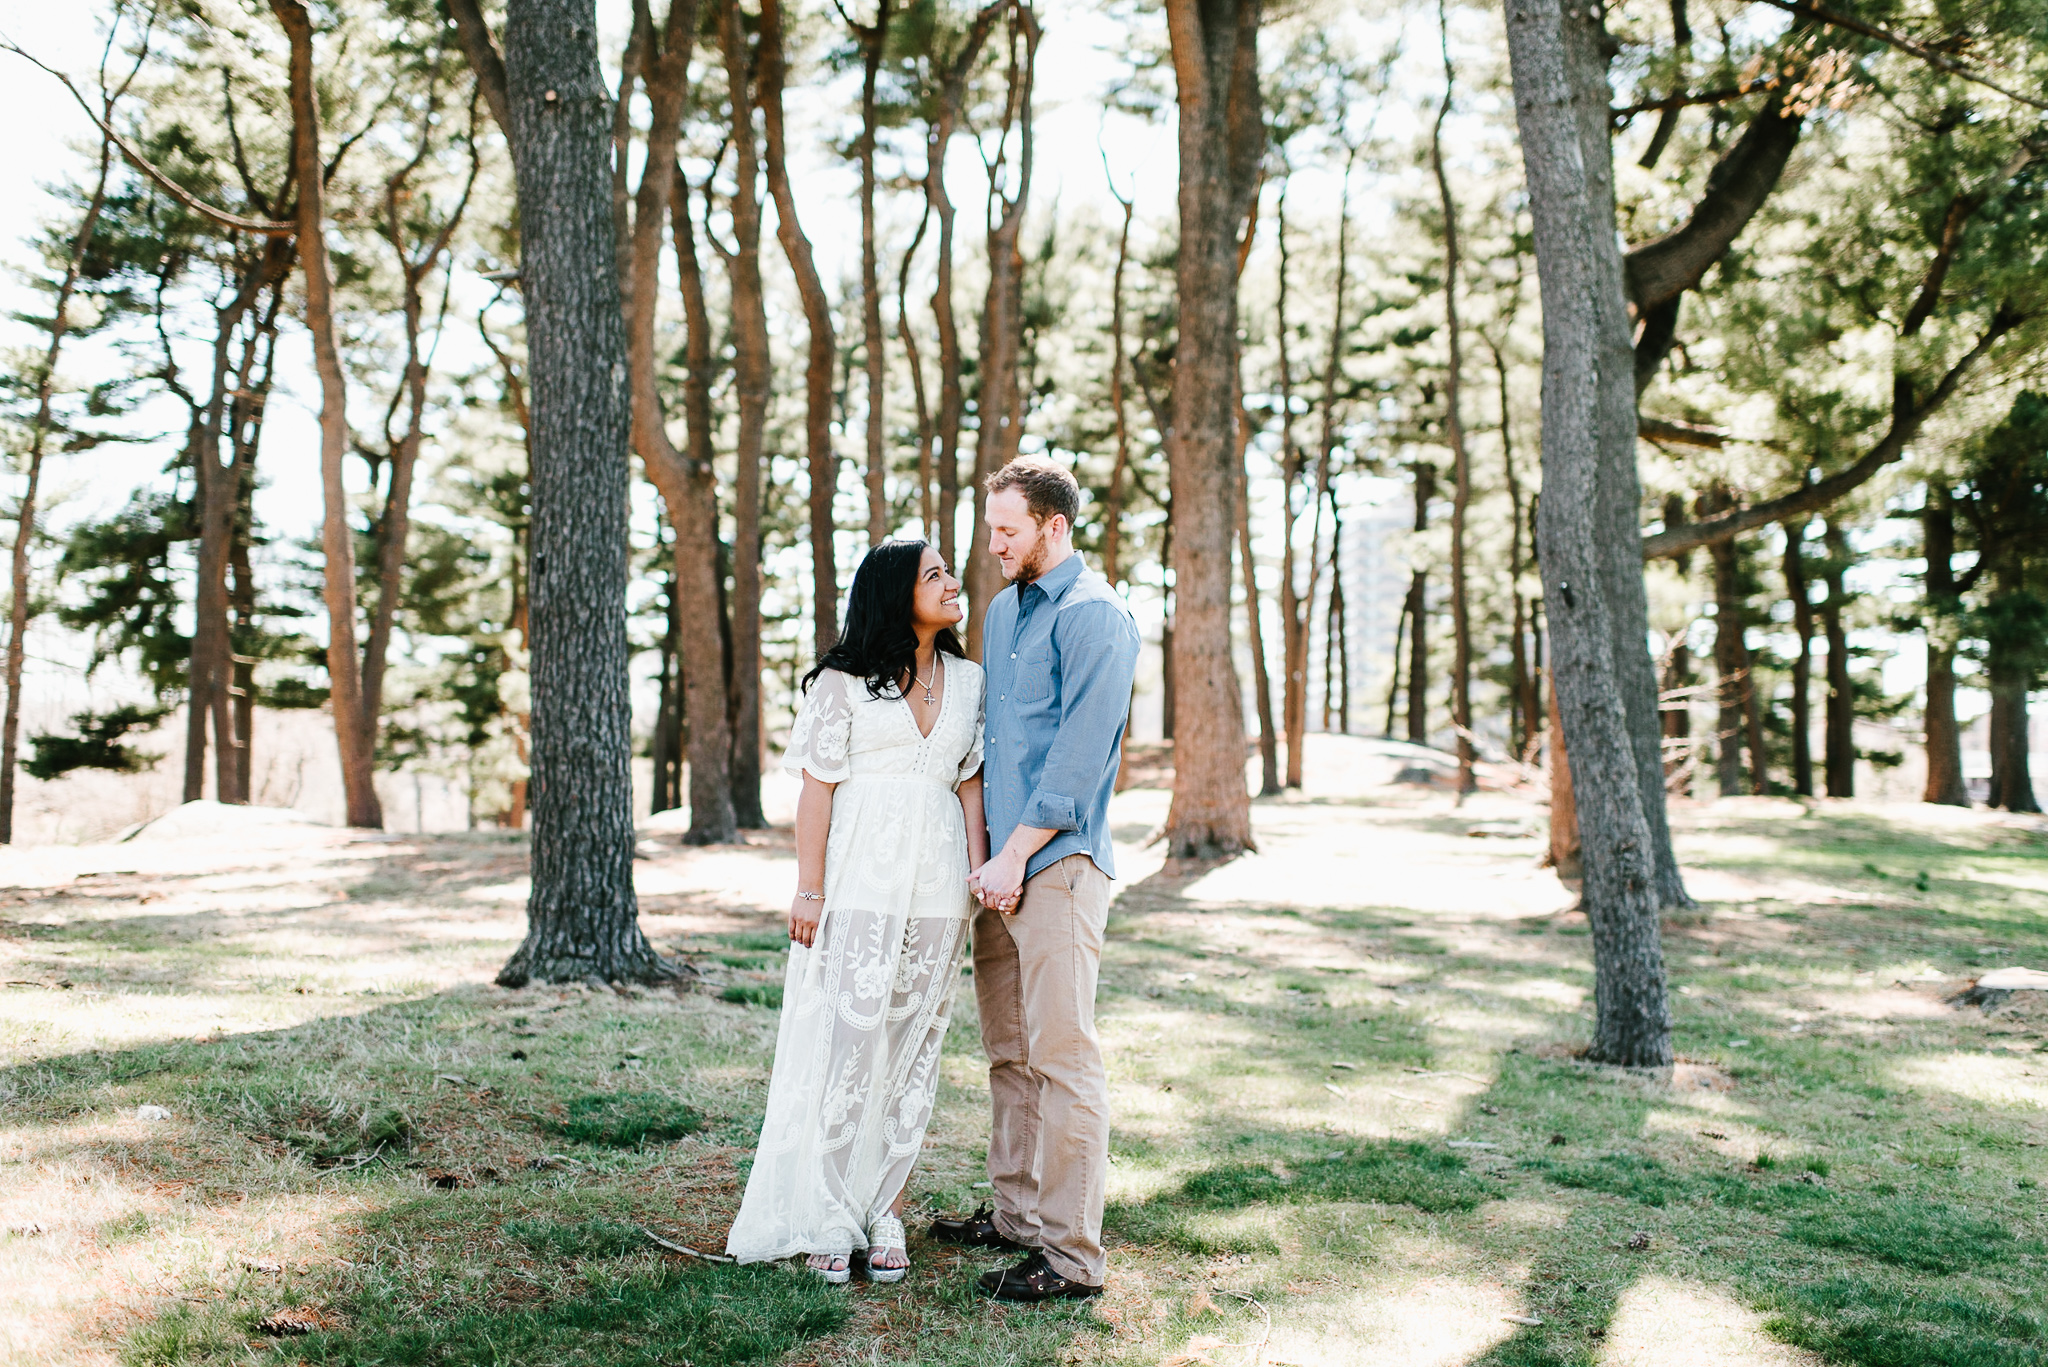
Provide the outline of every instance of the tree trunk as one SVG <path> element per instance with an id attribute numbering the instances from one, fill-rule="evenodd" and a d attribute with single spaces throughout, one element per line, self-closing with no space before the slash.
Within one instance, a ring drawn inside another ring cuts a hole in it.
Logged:
<path id="1" fill-rule="evenodd" d="M 961 118 L 969 79 L 994 25 L 1013 0 L 994 0 L 979 11 L 940 77 L 936 114 L 927 128 L 927 169 L 924 183 L 928 208 L 940 221 L 932 305 L 938 342 L 939 392 L 936 428 L 939 540 L 942 557 L 963 577 L 967 568 L 957 556 L 960 435 L 964 412 L 961 347 L 954 309 L 952 275 L 956 210 L 945 188 L 945 162 L 952 136 Z M 970 533 L 970 548 L 980 536 L 978 527 Z"/>
<path id="2" fill-rule="evenodd" d="M 1397 632 L 1391 657 L 1390 676 L 1383 733 L 1384 738 L 1393 739 L 1396 711 L 1400 695 L 1402 653 L 1408 622 L 1408 603 L 1405 597 L 1397 617 Z"/>
<path id="3" fill-rule="evenodd" d="M 1348 630 L 1342 575 L 1342 523 L 1336 493 L 1333 488 L 1329 498 L 1332 533 L 1329 561 L 1330 585 L 1326 634 L 1324 731 L 1348 735 L 1350 692 Z"/>
<path id="4" fill-rule="evenodd" d="M 889 534 L 889 513 L 886 488 L 887 459 L 884 430 L 886 373 L 875 214 L 877 133 L 878 127 L 877 83 L 891 20 L 891 0 L 878 0 L 876 22 L 870 27 L 851 23 L 862 50 L 862 131 L 857 150 L 861 179 L 863 333 L 865 354 L 868 533 L 870 546 L 879 545 Z"/>
<path id="5" fill-rule="evenodd" d="M 647 0 L 636 0 L 636 25 L 644 30 L 642 67 L 651 110 L 646 155 L 634 201 L 626 322 L 633 444 L 674 528 L 671 623 L 678 675 L 671 711 L 675 719 L 657 764 L 674 764 L 676 747 L 688 744 L 691 822 L 684 844 L 731 843 L 738 839 L 727 658 L 717 540 L 716 476 L 712 465 L 710 388 L 713 347 L 687 189 L 675 160 L 699 9 L 696 0 L 674 0 L 657 40 Z M 664 222 L 672 226 L 685 316 L 687 373 L 683 389 L 688 452 L 678 451 L 668 433 L 655 331 Z M 743 224 L 747 200 L 754 205 L 753 236 L 758 241 L 758 202 L 750 175 L 735 199 L 734 223 Z M 753 340 L 735 309 L 735 347 Z M 752 170 L 751 138 L 740 152 L 743 167 Z M 747 406 L 742 397 L 742 449 L 746 449 Z M 734 103 L 748 109 L 744 85 Z M 734 300 L 743 303 L 747 295 L 736 283 Z M 758 464 L 758 429 L 751 444 Z"/>
<path id="6" fill-rule="evenodd" d="M 633 830 L 627 630 L 629 373 L 610 208 L 610 102 L 599 70 L 593 0 L 509 0 L 505 55 L 529 345 L 531 492 L 530 666 L 533 694 L 531 760 L 532 876 L 527 937 L 497 978 L 506 987 L 534 981 L 657 980 L 674 975 L 641 933 L 632 878 Z"/>
<path id="7" fill-rule="evenodd" d="M 227 599 L 232 618 L 226 634 L 226 731 L 216 722 L 218 744 L 233 763 L 217 769 L 217 786 L 223 802 L 246 803 L 252 801 L 254 697 L 254 657 L 240 652 L 236 646 L 250 643 L 256 629 L 256 588 L 250 554 L 254 532 L 253 497 L 256 485 L 256 463 L 261 432 L 274 380 L 278 324 L 284 301 L 283 279 L 272 283 L 269 304 L 247 346 L 252 355 L 260 343 L 263 354 L 260 372 L 243 380 L 229 407 L 228 437 L 232 444 L 236 494 L 229 537 L 228 567 L 231 578 Z"/>
<path id="8" fill-rule="evenodd" d="M 1793 663 L 1790 727 L 1794 792 L 1800 796 L 1813 796 L 1814 789 L 1810 726 L 1811 650 L 1813 631 L 1813 613 L 1805 559 L 1806 522 L 1799 519 L 1784 525 L 1783 578 L 1792 608 L 1797 650 Z"/>
<path id="9" fill-rule="evenodd" d="M 1666 694 L 1689 689 L 1692 669 L 1689 649 L 1682 639 L 1671 649 L 1667 671 L 1660 681 Z M 1662 718 L 1662 735 L 1666 741 L 1689 743 L 1691 731 L 1690 702 L 1663 703 Z M 1686 761 L 1677 757 L 1684 752 L 1674 745 L 1668 748 L 1665 764 L 1668 791 Z M 1689 794 L 1690 782 L 1689 777 L 1677 787 L 1681 794 Z"/>
<path id="10" fill-rule="evenodd" d="M 1991 704 L 1989 720 L 1989 742 L 1992 765 L 1989 806 L 2015 812 L 2037 813 L 2041 810 L 2032 787 L 2030 773 L 2030 722 L 2028 712 L 2028 679 L 2023 671 L 2004 666 L 2004 660 L 1987 670 Z"/>
<path id="11" fill-rule="evenodd" d="M 1410 624 L 1409 668 L 1406 720 L 1409 743 L 1422 746 L 1429 745 L 1428 712 L 1428 684 L 1429 672 L 1427 571 L 1423 567 L 1412 570 L 1406 609 Z M 1426 531 L 1429 505 L 1435 494 L 1436 468 L 1419 462 L 1414 468 L 1414 516 L 1412 528 L 1417 534 Z"/>
<path id="12" fill-rule="evenodd" d="M 324 602 L 330 623 L 326 660 L 348 825 L 381 829 L 383 816 L 374 786 L 374 734 L 366 723 L 365 700 L 356 636 L 356 565 L 343 467 L 348 448 L 345 377 L 336 345 L 332 312 L 332 283 L 324 234 L 323 168 L 313 67 L 311 16 L 301 0 L 270 0 L 290 43 L 289 76 L 294 167 L 298 184 L 298 252 L 305 283 L 305 315 L 321 389 L 321 468 L 325 513 L 323 525 Z"/>
<path id="13" fill-rule="evenodd" d="M 48 342 L 36 377 L 37 403 L 27 460 L 26 484 L 17 513 L 11 568 L 11 598 L 5 674 L 6 700 L 4 726 L 0 726 L 0 844 L 11 844 L 19 732 L 21 680 L 25 664 L 25 633 L 30 617 L 30 557 L 34 542 L 41 471 L 51 424 L 57 366 L 68 325 L 68 309 L 103 207 L 112 158 L 111 138 L 103 136 L 95 185 L 53 303 Z"/>
<path id="14" fill-rule="evenodd" d="M 1717 679 L 1717 777 L 1719 793 L 1725 797 L 1741 794 L 1744 713 L 1748 688 L 1748 659 L 1745 641 L 1745 604 L 1741 593 L 1737 547 L 1733 539 L 1717 542 L 1710 548 L 1714 567 L 1716 613 L 1715 663 Z"/>
<path id="15" fill-rule="evenodd" d="M 1126 482 L 1129 475 L 1129 430 L 1126 407 L 1125 378 L 1127 364 L 1125 310 L 1125 281 L 1135 200 L 1118 195 L 1113 180 L 1108 189 L 1123 210 L 1117 259 L 1112 282 L 1112 366 L 1108 392 L 1114 420 L 1116 448 L 1104 512 L 1102 549 L 1103 575 L 1113 585 L 1122 583 L 1121 546 Z"/>
<path id="16" fill-rule="evenodd" d="M 1282 792 L 1271 688 L 1263 641 L 1262 602 L 1258 587 L 1249 513 L 1249 481 L 1245 460 L 1252 434 L 1252 421 L 1240 402 L 1237 501 L 1237 545 L 1244 585 L 1247 639 L 1254 675 L 1254 699 L 1260 727 L 1259 746 L 1262 779 L 1261 796 L 1275 796 Z"/>
<path id="17" fill-rule="evenodd" d="M 682 773 L 685 723 L 678 657 L 681 599 L 673 566 L 673 549 L 670 545 L 672 567 L 663 585 L 665 627 L 658 646 L 657 702 L 656 719 L 650 739 L 651 778 L 649 814 L 673 810 L 683 805 Z"/>
<path id="18" fill-rule="evenodd" d="M 1634 342 L 1627 304 L 1625 269 L 1616 229 L 1608 65 L 1618 46 L 1604 28 L 1601 9 L 1566 6 L 1563 15 L 1566 73 L 1572 87 L 1574 123 L 1585 173 L 1588 211 L 1602 227 L 1593 240 L 1592 306 L 1596 309 L 1599 465 L 1595 513 L 1601 530 L 1597 542 L 1615 669 L 1637 771 L 1640 808 L 1649 831 L 1654 897 L 1662 907 L 1688 908 L 1695 905 L 1685 889 L 1672 847 L 1666 812 L 1656 669 L 1648 649 L 1648 608 L 1640 550 L 1642 496 L 1637 465 L 1638 424 Z"/>
<path id="19" fill-rule="evenodd" d="M 1455 73 L 1448 47 L 1447 17 L 1440 1 L 1439 13 L 1445 88 L 1432 129 L 1431 162 L 1443 215 L 1444 265 L 1443 295 L 1448 353 L 1445 381 L 1445 433 L 1453 461 L 1455 486 L 1450 533 L 1450 570 L 1454 638 L 1451 702 L 1458 766 L 1456 790 L 1459 799 L 1476 790 L 1470 689 L 1472 664 L 1472 647 L 1466 563 L 1466 522 L 1471 493 L 1471 474 L 1461 410 L 1462 366 L 1462 336 L 1456 298 L 1460 263 L 1456 205 L 1443 161 L 1442 130 L 1452 106 Z"/>
<path id="20" fill-rule="evenodd" d="M 1957 637 L 1961 603 L 1953 565 L 1955 546 L 1954 515 L 1949 490 L 1937 481 L 1928 484 L 1922 516 L 1925 542 L 1924 631 L 1926 646 L 1926 702 L 1923 722 L 1927 770 L 1923 801 L 1934 805 L 1971 806 L 1961 762 L 1960 733 L 1955 706 Z"/>
<path id="21" fill-rule="evenodd" d="M 988 206 L 997 215 L 987 232 L 988 281 L 980 332 L 980 364 L 972 496 L 975 534 L 979 536 L 987 498 L 982 481 L 1017 455 L 1023 428 L 1019 387 L 1024 259 L 1019 244 L 1034 162 L 1033 87 L 1040 30 L 1031 7 L 1020 3 L 1011 12 L 1007 37 L 1008 73 L 1004 111 Z M 965 577 L 969 599 L 965 646 L 971 659 L 980 660 L 986 610 L 1003 585 L 999 563 L 991 555 L 977 554 L 969 558 Z M 1002 183 L 1011 127 L 1017 130 L 1016 182 L 1013 193 L 1005 193 Z"/>
<path id="22" fill-rule="evenodd" d="M 777 211 L 777 236 L 795 276 L 809 335 L 806 375 L 806 444 L 809 475 L 810 540 L 812 553 L 814 649 L 820 658 L 838 639 L 834 506 L 838 460 L 832 446 L 831 427 L 836 340 L 828 299 L 814 262 L 812 246 L 799 221 L 788 171 L 783 102 L 785 75 L 782 0 L 761 0 L 758 82 L 754 99 L 764 118 L 766 180 Z M 735 633 L 753 638 L 753 672 L 738 681 L 735 702 L 741 705 L 736 728 L 734 768 L 742 826 L 765 824 L 758 812 L 761 738 L 758 696 L 758 545 L 736 546 Z M 740 567 L 752 562 L 756 596 L 751 609 L 740 589 Z M 750 655 L 736 645 L 737 668 L 745 670 Z M 748 507 L 758 525 L 758 497 Z"/>
<path id="23" fill-rule="evenodd" d="M 1277 353 L 1281 427 L 1282 541 L 1280 600 L 1283 632 L 1282 721 L 1288 749 L 1285 782 L 1288 787 L 1302 787 L 1306 707 L 1306 638 L 1308 606 L 1303 602 L 1299 586 L 1296 540 L 1303 503 L 1314 495 L 1299 492 L 1306 461 L 1294 434 L 1293 379 L 1289 342 L 1290 336 L 1291 256 L 1287 228 L 1287 199 L 1292 177 L 1281 178 L 1276 199 L 1275 229 L 1277 257 L 1274 343 Z M 1340 203 L 1339 270 L 1344 268 L 1344 212 L 1349 203 Z"/>
<path id="24" fill-rule="evenodd" d="M 1827 552 L 1824 573 L 1827 595 L 1821 611 L 1828 648 L 1826 667 L 1827 693 L 1824 730 L 1824 769 L 1828 797 L 1850 797 L 1854 795 L 1854 704 L 1843 609 L 1846 605 L 1845 577 L 1849 553 L 1841 527 L 1831 519 L 1825 526 L 1824 541 Z"/>
<path id="25" fill-rule="evenodd" d="M 1172 395 L 1174 437 L 1170 478 L 1178 521 L 1175 542 L 1176 619 L 1173 664 L 1178 715 L 1174 793 L 1165 831 L 1169 858 L 1231 857 L 1253 847 L 1245 766 L 1243 699 L 1231 653 L 1229 543 L 1235 520 L 1235 398 L 1240 240 L 1254 198 L 1265 145 L 1256 55 L 1261 0 L 1168 0 L 1167 19 L 1179 110 L 1179 320 Z"/>
<path id="26" fill-rule="evenodd" d="M 1171 742 L 1175 739 L 1176 721 L 1176 675 L 1174 667 L 1174 623 L 1175 597 L 1173 585 L 1169 576 L 1173 558 L 1173 520 L 1170 495 L 1163 524 L 1161 557 L 1163 578 L 1161 644 L 1162 680 L 1162 741 Z"/>
<path id="27" fill-rule="evenodd" d="M 928 208 L 900 261 L 896 292 L 897 316 L 897 339 L 903 350 L 912 385 L 917 435 L 917 505 L 922 537 L 930 544 L 937 545 L 939 537 L 938 518 L 935 501 L 934 443 L 936 434 L 929 403 L 921 354 L 908 310 L 909 279 L 917 253 L 929 228 L 930 214 Z"/>
<path id="28" fill-rule="evenodd" d="M 1603 509 L 1603 366 L 1608 363 L 1607 270 L 1600 258 L 1614 237 L 1614 217 L 1584 155 L 1580 126 L 1593 117 L 1606 124 L 1607 100 L 1595 111 L 1582 108 L 1589 91 L 1574 81 L 1561 0 L 1509 0 L 1507 29 L 1541 289 L 1545 343 L 1542 442 L 1545 492 L 1539 512 L 1546 603 L 1550 604 L 1553 672 L 1570 764 L 1585 875 L 1582 901 L 1594 934 L 1596 1022 L 1589 1058 L 1629 1066 L 1668 1066 L 1672 1059 L 1653 844 L 1616 654 L 1617 616 L 1628 616 L 1629 603 L 1611 603 L 1600 541 L 1612 533 Z M 1641 633 L 1634 646 L 1648 660 Z"/>
<path id="29" fill-rule="evenodd" d="M 676 575 L 679 596 L 679 662 L 688 751 L 691 820 L 685 844 L 729 843 L 739 838 L 732 777 L 733 735 L 731 719 L 732 644 L 718 527 L 717 481 L 713 460 L 713 338 L 690 210 L 688 188 L 678 169 L 671 186 L 671 221 L 685 312 L 687 373 L 683 387 L 688 452 L 676 498 L 664 497 L 675 534 Z"/>
<path id="30" fill-rule="evenodd" d="M 1528 634 L 1530 622 L 1529 607 L 1521 592 L 1521 577 L 1526 567 L 1524 556 L 1524 510 L 1520 481 L 1514 455 L 1508 366 L 1500 349 L 1485 334 L 1497 377 L 1504 480 L 1509 497 L 1511 521 L 1510 533 L 1509 584 L 1512 609 L 1511 676 L 1512 735 L 1515 757 L 1526 762 L 1533 754 L 1536 740 L 1545 725 L 1537 720 L 1544 712 L 1538 700 L 1538 685 L 1529 650 Z"/>

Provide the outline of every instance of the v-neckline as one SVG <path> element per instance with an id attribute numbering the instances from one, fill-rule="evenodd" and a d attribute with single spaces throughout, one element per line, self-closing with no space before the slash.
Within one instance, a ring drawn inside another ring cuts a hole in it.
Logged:
<path id="1" fill-rule="evenodd" d="M 925 730 L 919 726 L 916 711 L 912 707 L 906 691 L 899 686 L 898 698 L 913 728 L 918 734 L 921 741 L 928 741 L 944 717 L 950 701 L 950 684 L 941 683 L 941 690 L 938 700 L 938 710 L 933 716 L 931 730 Z M 943 652 L 935 650 L 934 655 L 935 682 L 941 681 L 945 669 Z M 915 666 L 913 661 L 913 678 L 915 681 Z"/>

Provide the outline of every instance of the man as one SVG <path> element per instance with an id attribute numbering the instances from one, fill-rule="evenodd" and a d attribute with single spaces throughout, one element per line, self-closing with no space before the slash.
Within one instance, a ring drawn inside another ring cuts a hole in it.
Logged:
<path id="1" fill-rule="evenodd" d="M 1072 474 L 1054 461 L 1024 456 L 986 480 L 989 545 L 1010 585 L 990 603 L 983 630 L 986 707 L 984 793 L 992 856 L 969 880 L 980 905 L 973 922 L 973 963 L 994 1110 L 988 1164 L 995 1204 L 964 1220 L 937 1220 L 931 1232 L 939 1241 L 1030 1252 L 1020 1264 L 982 1276 L 980 1286 L 998 1299 L 1029 1302 L 1092 1297 L 1102 1292 L 1106 1261 L 1101 1242 L 1109 1130 L 1106 1079 L 1093 1013 L 1114 867 L 1107 809 L 1118 767 L 1140 639 L 1131 611 L 1102 576 L 1086 569 L 1071 542 L 1081 492 Z"/>

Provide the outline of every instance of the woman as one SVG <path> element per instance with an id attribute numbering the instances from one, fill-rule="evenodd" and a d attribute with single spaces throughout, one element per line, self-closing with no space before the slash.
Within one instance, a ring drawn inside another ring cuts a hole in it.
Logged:
<path id="1" fill-rule="evenodd" d="M 968 874 L 988 858 L 981 786 L 983 677 L 951 630 L 964 616 L 956 580 L 934 548 L 913 539 L 879 545 L 862 561 L 850 592 L 844 635 L 809 674 L 784 765 L 803 782 L 796 824 L 798 887 L 789 916 L 790 950 L 776 1055 L 759 1147 L 727 1251 L 743 1263 L 807 1254 L 810 1270 L 833 1284 L 847 1283 L 855 1250 L 863 1250 L 870 1279 L 899 1282 L 909 1267 L 901 1218 L 904 1191 L 934 1105 L 940 1053 L 968 924 Z"/>

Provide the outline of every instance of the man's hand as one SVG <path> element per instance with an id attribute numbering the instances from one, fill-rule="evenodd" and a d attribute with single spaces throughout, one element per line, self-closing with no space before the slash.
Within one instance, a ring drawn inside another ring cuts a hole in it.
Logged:
<path id="1" fill-rule="evenodd" d="M 797 896 L 793 898 L 789 915 L 789 934 L 792 941 L 808 948 L 813 946 L 824 906 L 824 901 Z"/>
<path id="2" fill-rule="evenodd" d="M 1005 850 L 999 853 L 969 876 L 969 889 L 985 907 L 1006 914 L 1014 914 L 1020 905 L 1026 860 Z"/>

